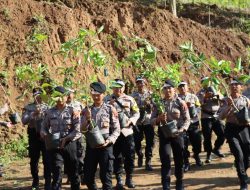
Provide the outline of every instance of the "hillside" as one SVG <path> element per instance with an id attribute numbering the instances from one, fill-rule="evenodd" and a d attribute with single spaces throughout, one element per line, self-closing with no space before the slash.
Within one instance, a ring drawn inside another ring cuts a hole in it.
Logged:
<path id="1" fill-rule="evenodd" d="M 20 111 L 22 106 L 28 100 L 28 96 L 23 103 L 15 99 L 24 89 L 17 85 L 15 79 L 15 68 L 20 65 L 32 63 L 36 64 L 39 63 L 48 64 L 52 74 L 60 79 L 61 76 L 56 76 L 55 68 L 59 66 L 63 66 L 63 57 L 53 55 L 58 51 L 61 44 L 76 36 L 80 28 L 88 28 L 96 31 L 100 26 L 104 25 L 104 30 L 98 37 L 103 42 L 97 46 L 110 55 L 119 59 L 122 55 L 113 44 L 107 41 L 107 36 L 115 34 L 119 32 L 126 36 L 136 35 L 146 39 L 159 49 L 158 62 L 161 65 L 172 63 L 178 61 L 181 56 L 178 46 L 187 41 L 192 41 L 197 51 L 203 52 L 208 56 L 214 56 L 219 59 L 234 61 L 239 57 L 245 58 L 246 54 L 246 47 L 250 45 L 250 39 L 248 35 L 243 33 L 237 33 L 221 29 L 209 28 L 189 19 L 181 18 L 175 18 L 166 10 L 143 6 L 138 4 L 119 2 L 86 0 L 86 1 L 77 0 L 73 1 L 66 1 L 66 4 L 43 1 L 26 0 L 18 1 L 6 0 L 0 2 L 0 45 L 1 43 L 0 56 L 1 62 L 0 69 L 8 72 L 7 84 L 6 88 L 9 93 L 12 105 Z M 36 27 L 41 27 L 46 33 L 49 36 L 41 46 L 30 48 L 29 39 Z M 79 75 L 78 79 L 82 79 L 86 75 L 91 75 L 92 68 L 79 69 Z M 6 131 L 0 135 L 4 138 L 8 138 L 9 136 Z M 0 97 L 3 104 L 3 93 Z M 184 78 L 188 78 L 188 73 Z M 188 69 L 183 66 L 185 71 Z"/>

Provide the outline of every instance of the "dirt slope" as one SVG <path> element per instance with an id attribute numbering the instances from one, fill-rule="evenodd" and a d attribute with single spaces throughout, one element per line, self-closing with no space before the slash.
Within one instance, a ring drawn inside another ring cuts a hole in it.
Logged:
<path id="1" fill-rule="evenodd" d="M 173 17 L 168 11 L 160 9 L 143 6 L 131 3 L 117 3 L 106 1 L 95 1 L 91 0 L 81 1 L 70 1 L 66 4 L 60 3 L 53 3 L 45 1 L 23 0 L 22 1 L 2 0 L 0 3 L 0 59 L 3 64 L 0 64 L 0 70 L 4 69 L 9 72 L 8 83 L 8 90 L 11 95 L 12 105 L 18 105 L 19 110 L 23 106 L 24 102 L 19 103 L 14 99 L 20 94 L 21 88 L 15 85 L 15 67 L 19 65 L 35 62 L 39 62 L 48 64 L 52 73 L 55 73 L 55 66 L 62 66 L 62 57 L 52 55 L 59 49 L 60 44 L 75 36 L 81 27 L 88 28 L 95 30 L 100 26 L 105 25 L 104 32 L 98 36 L 104 42 L 98 47 L 115 57 L 121 57 L 122 55 L 111 43 L 106 40 L 109 34 L 114 34 L 119 31 L 124 35 L 131 36 L 132 33 L 139 36 L 147 39 L 160 50 L 158 58 L 159 65 L 162 65 L 178 61 L 181 56 L 177 46 L 186 41 L 193 41 L 195 48 L 209 56 L 213 55 L 220 59 L 224 59 L 234 61 L 239 57 L 244 57 L 246 51 L 246 47 L 250 45 L 250 39 L 245 33 L 235 33 L 224 30 L 208 28 L 191 20 L 182 18 L 178 19 Z M 49 37 L 42 46 L 35 50 L 30 50 L 28 46 L 27 40 L 36 26 L 38 20 L 41 16 L 45 16 L 45 21 L 42 21 L 44 29 Z M 90 67 L 83 70 L 79 70 L 79 78 L 89 73 Z M 1 105 L 3 101 L 3 95 L 0 95 Z M 72 8 L 66 5 L 71 5 Z"/>

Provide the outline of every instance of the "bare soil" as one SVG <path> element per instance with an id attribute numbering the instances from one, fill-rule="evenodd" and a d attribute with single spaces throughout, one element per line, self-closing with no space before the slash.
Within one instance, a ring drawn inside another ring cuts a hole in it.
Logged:
<path id="1" fill-rule="evenodd" d="M 226 157 L 222 159 L 220 159 L 214 156 L 211 164 L 207 164 L 201 167 L 197 167 L 194 162 L 192 158 L 190 159 L 191 163 L 191 170 L 184 174 L 185 188 L 188 190 L 235 190 L 239 189 L 238 180 L 235 167 L 233 165 L 234 157 L 230 153 L 228 146 L 225 142 L 221 152 L 225 153 Z M 0 178 L 0 190 L 29 190 L 32 182 L 32 179 L 29 170 L 29 158 L 22 160 L 14 162 L 5 168 L 5 176 L 2 178 Z M 145 171 L 144 168 L 135 168 L 134 180 L 136 184 L 136 190 L 161 190 L 160 164 L 158 150 L 158 143 L 154 150 L 153 163 L 154 171 L 150 172 Z M 174 175 L 174 170 L 172 170 L 171 182 L 171 186 L 174 190 L 175 179 Z M 41 184 L 40 188 L 43 189 L 42 168 L 42 164 L 40 161 L 40 166 Z M 68 185 L 65 184 L 66 180 L 65 176 L 63 180 L 63 185 L 62 189 L 70 189 Z M 102 187 L 97 173 L 96 177 L 99 187 Z M 205 153 L 202 153 L 201 156 L 202 160 L 205 160 Z M 81 185 L 81 189 L 87 189 L 85 185 Z M 113 176 L 113 185 L 115 186 L 116 182 Z M 248 169 L 248 175 L 250 172 Z"/>

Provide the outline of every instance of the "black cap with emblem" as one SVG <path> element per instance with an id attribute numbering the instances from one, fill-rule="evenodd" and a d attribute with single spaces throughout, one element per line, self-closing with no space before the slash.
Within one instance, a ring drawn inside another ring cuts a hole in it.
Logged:
<path id="1" fill-rule="evenodd" d="M 90 84 L 91 92 L 93 94 L 100 94 L 105 93 L 106 89 L 106 88 L 105 84 L 104 84 L 100 82 L 94 82 Z"/>

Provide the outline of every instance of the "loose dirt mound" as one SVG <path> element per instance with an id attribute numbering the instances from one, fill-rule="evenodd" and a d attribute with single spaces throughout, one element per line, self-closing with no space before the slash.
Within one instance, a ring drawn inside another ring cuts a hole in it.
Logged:
<path id="1" fill-rule="evenodd" d="M 194 45 L 198 51 L 204 52 L 208 56 L 213 55 L 219 59 L 224 59 L 234 61 L 239 57 L 244 57 L 246 50 L 246 46 L 250 46 L 250 39 L 246 34 L 242 33 L 238 34 L 224 30 L 208 28 L 191 20 L 181 18 L 179 19 L 173 17 L 168 11 L 139 5 L 131 3 L 116 3 L 103 1 L 97 2 L 92 0 L 80 1 L 67 1 L 66 4 L 60 3 L 54 3 L 43 1 L 26 0 L 18 1 L 7 0 L 0 2 L 0 42 L 1 46 L 0 53 L 0 58 L 4 64 L 0 65 L 0 70 L 5 69 L 9 72 L 8 85 L 8 90 L 11 95 L 12 104 L 19 105 L 19 110 L 23 103 L 18 103 L 15 99 L 22 89 L 15 85 L 15 66 L 39 61 L 43 63 L 47 63 L 52 70 L 56 66 L 62 65 L 62 58 L 52 55 L 59 49 L 60 44 L 75 36 L 81 27 L 88 28 L 95 30 L 100 26 L 105 25 L 104 32 L 98 36 L 103 42 L 99 47 L 115 57 L 121 57 L 122 55 L 114 46 L 106 40 L 108 35 L 120 32 L 124 35 L 131 36 L 132 33 L 143 38 L 146 38 L 160 50 L 158 61 L 160 65 L 176 62 L 180 59 L 180 53 L 177 46 L 186 41 L 193 41 Z M 27 41 L 42 14 L 45 18 L 45 21 L 41 21 L 45 30 L 49 37 L 42 46 L 37 49 L 29 50 Z M 79 70 L 80 76 L 87 74 L 91 68 L 87 68 L 84 70 Z"/>

